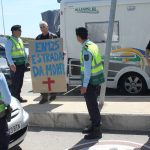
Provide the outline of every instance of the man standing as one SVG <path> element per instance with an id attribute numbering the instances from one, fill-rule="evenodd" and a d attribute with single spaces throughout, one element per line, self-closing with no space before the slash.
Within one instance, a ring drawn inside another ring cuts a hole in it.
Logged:
<path id="1" fill-rule="evenodd" d="M 41 21 L 39 25 L 40 27 L 40 31 L 41 29 L 42 34 L 38 35 L 36 38 L 36 40 L 40 40 L 51 39 L 57 38 L 57 35 L 54 34 L 50 32 L 49 33 L 48 26 L 47 22 L 43 21 Z M 40 100 L 39 104 L 43 104 L 47 102 L 49 100 L 51 101 L 56 99 L 56 93 L 51 93 L 50 95 L 50 99 L 47 98 L 49 97 L 49 93 L 41 93 L 41 95 L 42 99 Z"/>
<path id="2" fill-rule="evenodd" d="M 5 77 L 4 76 L 1 72 L 0 74 L 0 150 L 8 150 L 9 140 L 9 135 L 8 126 L 6 118 L 6 114 L 7 110 L 6 112 L 7 109 L 11 109 L 9 105 L 10 105 L 11 99 L 11 95 L 8 88 Z"/>
<path id="3" fill-rule="evenodd" d="M 87 29 L 83 27 L 80 27 L 76 29 L 76 31 L 77 41 L 82 44 L 82 49 L 80 55 L 81 74 L 82 86 L 80 90 L 81 90 L 81 94 L 83 94 L 86 101 L 87 108 L 89 113 L 90 117 L 92 123 L 90 127 L 86 128 L 81 132 L 88 135 L 84 135 L 84 139 L 93 139 L 100 138 L 102 137 L 101 126 L 101 118 L 98 106 L 97 99 L 97 98 L 99 94 L 100 84 L 104 82 L 103 65 L 102 66 L 101 56 L 98 49 L 97 45 L 88 39 L 88 33 Z"/>
<path id="4" fill-rule="evenodd" d="M 20 38 L 21 34 L 21 26 L 19 25 L 15 25 L 11 27 L 12 35 L 13 36 L 8 37 L 5 48 L 6 48 L 6 55 L 11 71 L 11 76 L 12 80 L 11 91 L 12 96 L 16 97 L 21 103 L 23 102 L 27 102 L 27 100 L 25 100 L 20 96 L 21 90 L 23 83 L 24 74 L 25 70 L 25 66 L 27 59 L 27 57 L 25 51 L 24 45 L 22 39 Z"/>

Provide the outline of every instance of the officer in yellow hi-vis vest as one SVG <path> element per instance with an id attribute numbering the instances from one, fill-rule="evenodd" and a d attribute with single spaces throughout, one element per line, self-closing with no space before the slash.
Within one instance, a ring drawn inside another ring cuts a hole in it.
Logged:
<path id="1" fill-rule="evenodd" d="M 97 45 L 88 39 L 88 33 L 87 29 L 83 27 L 80 27 L 76 29 L 76 34 L 78 42 L 82 44 L 82 49 L 80 55 L 81 76 L 82 85 L 81 90 L 81 94 L 83 94 L 85 98 L 87 107 L 90 117 L 90 119 L 92 123 L 89 127 L 85 128 L 82 132 L 84 134 L 88 134 L 84 136 L 84 139 L 93 139 L 100 138 L 102 137 L 101 126 L 101 119 L 100 112 L 98 107 L 97 98 L 99 94 L 100 86 L 104 81 L 103 65 L 102 62 L 100 53 L 98 48 Z"/>
<path id="2" fill-rule="evenodd" d="M 9 105 L 11 101 L 11 95 L 8 88 L 5 77 L 4 76 L 1 72 L 0 74 L 0 150 L 8 150 L 9 140 L 9 134 L 7 122 L 7 110 L 10 109 L 11 109 Z"/>
<path id="3" fill-rule="evenodd" d="M 24 74 L 25 70 L 25 66 L 27 59 L 27 57 L 25 51 L 24 45 L 22 39 L 20 38 L 21 34 L 21 26 L 19 25 L 15 25 L 11 27 L 12 35 L 13 36 L 8 37 L 8 39 L 5 46 L 6 50 L 6 55 L 11 71 L 12 84 L 11 87 L 11 94 L 15 97 L 21 102 L 25 102 L 28 100 L 25 100 L 20 96 L 21 90 L 23 83 Z"/>

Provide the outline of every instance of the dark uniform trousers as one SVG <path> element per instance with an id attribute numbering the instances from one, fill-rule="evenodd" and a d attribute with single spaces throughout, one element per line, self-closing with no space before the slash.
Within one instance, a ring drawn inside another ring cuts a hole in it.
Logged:
<path id="1" fill-rule="evenodd" d="M 9 136 L 8 125 L 5 117 L 1 118 L 0 119 L 0 150 L 8 150 L 9 140 Z"/>
<path id="2" fill-rule="evenodd" d="M 11 76 L 12 80 L 11 89 L 10 88 L 11 92 L 11 93 L 14 97 L 19 98 L 20 98 L 21 89 L 23 85 L 24 74 L 25 70 L 25 64 L 21 65 L 16 65 L 16 72 L 12 72 L 11 70 Z"/>
<path id="3" fill-rule="evenodd" d="M 87 91 L 84 95 L 86 102 L 87 108 L 90 116 L 91 122 L 92 120 L 92 125 L 93 127 L 97 127 L 100 126 L 101 122 L 101 118 L 99 109 L 97 99 L 100 91 L 100 87 L 99 85 L 97 86 L 89 84 L 87 88 Z"/>

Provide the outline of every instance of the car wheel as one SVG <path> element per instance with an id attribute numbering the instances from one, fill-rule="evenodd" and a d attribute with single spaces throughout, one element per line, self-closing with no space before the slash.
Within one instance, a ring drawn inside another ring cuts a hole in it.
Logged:
<path id="1" fill-rule="evenodd" d="M 137 73 L 131 72 L 132 73 L 128 73 L 122 76 L 119 81 L 118 88 L 121 93 L 127 95 L 140 95 L 144 93 L 147 88 L 147 87 L 146 83 L 144 79 L 141 75 Z"/>

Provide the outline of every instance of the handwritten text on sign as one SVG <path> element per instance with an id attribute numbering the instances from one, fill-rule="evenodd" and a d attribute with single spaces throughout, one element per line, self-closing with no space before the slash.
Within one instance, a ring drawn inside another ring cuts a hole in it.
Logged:
<path id="1" fill-rule="evenodd" d="M 64 68 L 64 63 L 63 59 L 64 59 L 62 48 L 62 39 L 54 39 L 52 40 L 43 40 L 35 41 L 30 45 L 32 45 L 30 49 L 32 49 L 30 53 L 31 59 L 31 67 L 33 86 L 35 90 L 33 91 L 44 91 L 44 92 L 48 91 L 59 92 L 66 91 L 65 75 Z M 53 86 L 51 85 L 53 88 L 51 88 L 49 84 L 47 87 L 47 90 L 43 88 L 43 84 L 44 82 L 44 85 L 47 80 L 47 85 L 49 80 L 53 81 Z M 39 81 L 41 81 L 41 88 L 37 87 L 37 82 L 39 85 Z M 59 87 L 65 87 L 63 88 L 57 88 Z M 59 85 L 62 84 L 62 86 Z M 57 90 L 61 89 L 60 90 L 60 91 Z M 33 84 L 35 83 L 36 85 Z"/>

